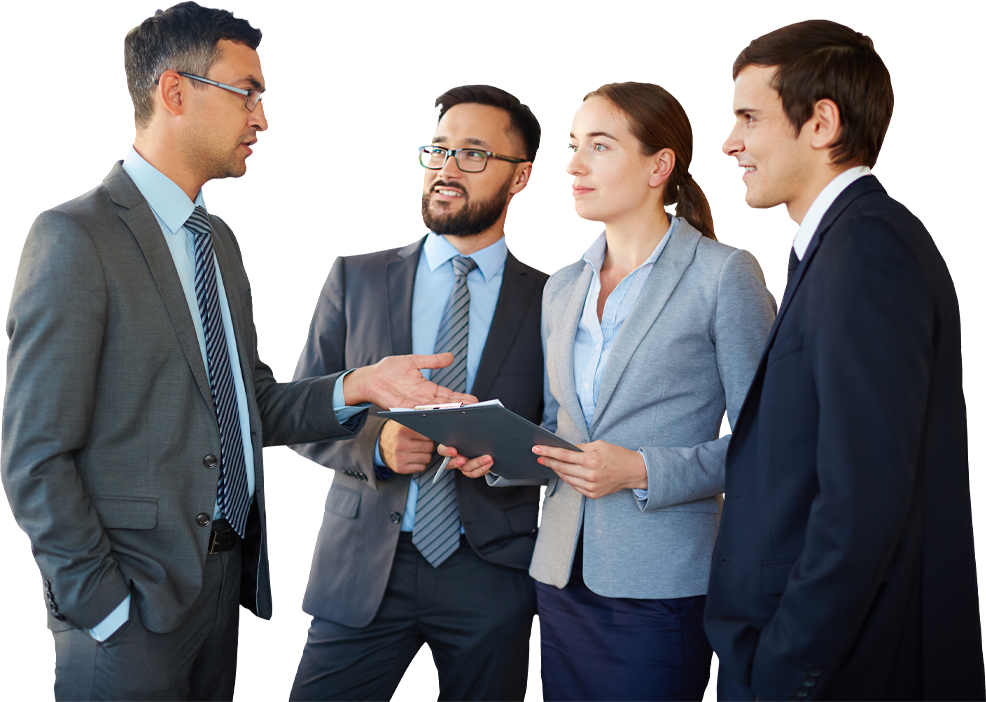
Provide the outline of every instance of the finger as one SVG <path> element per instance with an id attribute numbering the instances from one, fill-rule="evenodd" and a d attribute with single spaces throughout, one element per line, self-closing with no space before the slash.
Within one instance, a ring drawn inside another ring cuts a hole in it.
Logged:
<path id="1" fill-rule="evenodd" d="M 538 462 L 548 467 L 560 475 L 577 477 L 583 480 L 590 480 L 593 472 L 583 466 L 564 462 L 549 458 L 541 457 Z"/>
<path id="2" fill-rule="evenodd" d="M 413 354 L 406 357 L 417 369 L 434 369 L 447 367 L 452 363 L 454 356 L 450 353 L 445 352 L 441 353 L 428 355 L 421 355 Z"/>
<path id="3" fill-rule="evenodd" d="M 457 455 L 457 450 L 453 447 L 447 447 L 443 444 L 439 444 L 437 448 L 437 452 L 444 457 L 453 456 L 453 457 Z"/>
<path id="4" fill-rule="evenodd" d="M 430 454 L 433 452 L 434 448 L 433 442 L 429 440 L 422 441 L 414 440 L 406 440 L 398 442 L 398 450 L 404 452 L 425 453 Z"/>
<path id="5" fill-rule="evenodd" d="M 541 456 L 545 456 L 554 459 L 573 464 L 581 464 L 585 459 L 585 454 L 573 452 L 567 449 L 540 445 L 537 445 L 532 448 L 532 452 Z"/>

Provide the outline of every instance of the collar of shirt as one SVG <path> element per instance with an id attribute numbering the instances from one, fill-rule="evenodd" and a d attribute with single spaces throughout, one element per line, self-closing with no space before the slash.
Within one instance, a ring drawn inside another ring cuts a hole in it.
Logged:
<path id="1" fill-rule="evenodd" d="M 810 207 L 803 220 L 794 238 L 793 247 L 799 260 L 803 258 L 824 215 L 836 199 L 847 187 L 860 178 L 871 173 L 869 167 L 860 166 L 846 170 L 834 178 L 820 193 Z"/>
<path id="2" fill-rule="evenodd" d="M 478 269 L 486 282 L 490 281 L 504 268 L 507 252 L 505 237 L 501 237 L 494 243 L 469 255 L 477 264 Z M 424 251 L 430 271 L 434 272 L 437 268 L 461 253 L 443 236 L 430 231 L 424 245 Z"/>
<path id="3" fill-rule="evenodd" d="M 582 258 L 592 269 L 595 275 L 599 275 L 604 261 L 607 248 L 605 230 L 590 246 Z M 680 218 L 670 218 L 670 224 L 669 228 L 650 256 L 635 269 L 635 271 L 643 267 L 654 263 L 661 254 L 678 225 Z"/>
<path id="4" fill-rule="evenodd" d="M 164 223 L 173 235 L 180 230 L 191 215 L 196 205 L 206 209 L 202 192 L 198 191 L 194 204 L 177 184 L 150 164 L 131 146 L 123 162 L 124 169 L 155 213 Z"/>

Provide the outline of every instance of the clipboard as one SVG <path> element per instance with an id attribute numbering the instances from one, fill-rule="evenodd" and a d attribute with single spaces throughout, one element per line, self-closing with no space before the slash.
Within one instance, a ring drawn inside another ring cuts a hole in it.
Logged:
<path id="1" fill-rule="evenodd" d="M 505 478 L 546 480 L 557 476 L 551 469 L 537 462 L 538 456 L 530 450 L 536 445 L 558 447 L 580 452 L 579 448 L 502 406 L 498 401 L 446 409 L 389 411 L 380 411 L 377 416 L 391 419 L 439 443 L 456 448 L 460 455 L 472 458 L 489 454 L 494 460 L 492 471 Z"/>

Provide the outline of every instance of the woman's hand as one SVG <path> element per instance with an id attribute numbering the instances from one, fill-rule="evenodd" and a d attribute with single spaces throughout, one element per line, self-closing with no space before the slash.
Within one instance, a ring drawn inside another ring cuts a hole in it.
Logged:
<path id="1" fill-rule="evenodd" d="M 532 452 L 539 455 L 538 462 L 552 469 L 563 480 L 579 493 L 594 500 L 621 490 L 633 488 L 647 489 L 646 467 L 642 454 L 604 441 L 595 441 L 590 443 L 578 445 L 584 452 L 580 453 L 565 449 L 539 445 L 532 448 Z"/>
<path id="2" fill-rule="evenodd" d="M 492 457 L 487 455 L 472 459 L 468 459 L 457 455 L 457 450 L 453 447 L 449 447 L 439 444 L 437 451 L 440 455 L 447 457 L 454 457 L 449 462 L 446 469 L 458 469 L 466 476 L 472 478 L 480 477 L 490 472 L 493 462 Z"/>

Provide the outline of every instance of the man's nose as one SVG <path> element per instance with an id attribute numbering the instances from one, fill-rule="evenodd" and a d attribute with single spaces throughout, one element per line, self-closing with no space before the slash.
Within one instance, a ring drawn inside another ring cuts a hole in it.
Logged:
<path id="1" fill-rule="evenodd" d="M 265 131 L 268 127 L 264 110 L 263 102 L 261 100 L 250 114 L 250 118 L 247 123 L 258 131 Z"/>

